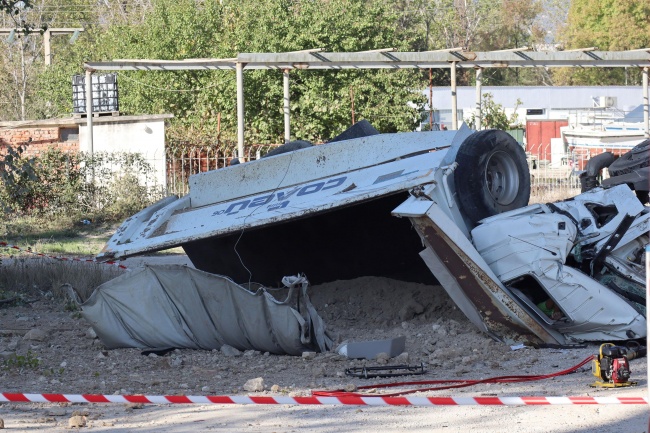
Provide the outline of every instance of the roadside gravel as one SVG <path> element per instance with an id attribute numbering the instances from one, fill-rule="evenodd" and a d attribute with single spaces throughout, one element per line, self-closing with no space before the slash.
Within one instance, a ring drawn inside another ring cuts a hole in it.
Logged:
<path id="1" fill-rule="evenodd" d="M 0 308 L 0 355 L 6 360 L 0 372 L 0 392 L 94 394 L 306 396 L 317 390 L 387 383 L 387 379 L 358 379 L 345 376 L 346 368 L 407 363 L 426 366 L 427 374 L 394 380 L 484 379 L 491 376 L 548 374 L 569 368 L 598 351 L 598 345 L 572 349 L 512 349 L 479 333 L 456 307 L 441 287 L 365 276 L 356 280 L 335 282 L 309 288 L 311 300 L 339 342 L 377 340 L 406 335 L 406 352 L 391 360 L 350 360 L 332 351 L 304 357 L 279 356 L 253 351 L 236 354 L 219 351 L 176 350 L 164 356 L 144 355 L 137 349 L 106 350 L 77 311 L 65 311 L 61 303 L 45 297 L 31 304 Z M 10 431 L 67 431 L 73 415 L 83 417 L 89 430 L 98 431 L 176 432 L 187 431 L 313 432 L 348 431 L 535 432 L 645 432 L 648 424 L 648 406 L 631 405 L 500 407 L 359 407 L 163 405 L 0 403 L 0 417 Z M 421 393 L 427 396 L 647 396 L 647 359 L 631 361 L 632 377 L 638 386 L 614 390 L 589 387 L 594 380 L 589 364 L 573 374 L 535 382 L 508 384 L 485 384 L 459 389 Z M 257 389 L 245 384 L 256 378 Z"/>

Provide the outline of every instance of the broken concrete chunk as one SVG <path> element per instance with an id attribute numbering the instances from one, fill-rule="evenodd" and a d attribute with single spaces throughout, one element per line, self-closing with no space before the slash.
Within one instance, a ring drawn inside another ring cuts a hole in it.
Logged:
<path id="1" fill-rule="evenodd" d="M 428 354 L 433 353 L 435 349 L 436 341 L 427 340 L 423 346 L 422 347 L 423 352 L 424 352 Z"/>
<path id="2" fill-rule="evenodd" d="M 34 328 L 27 332 L 23 338 L 26 340 L 37 341 L 43 341 L 47 340 L 48 336 L 48 333 L 38 328 Z"/>
<path id="3" fill-rule="evenodd" d="M 97 338 L 97 335 L 95 331 L 91 326 L 86 332 L 85 334 L 86 338 L 90 339 L 94 339 Z"/>
<path id="4" fill-rule="evenodd" d="M 85 427 L 86 425 L 86 417 L 84 416 L 74 415 L 76 416 L 72 416 L 69 420 L 68 427 L 71 428 L 76 428 Z"/>
<path id="5" fill-rule="evenodd" d="M 181 368 L 183 365 L 183 361 L 181 357 L 169 357 L 168 360 L 169 366 L 173 368 Z"/>
<path id="6" fill-rule="evenodd" d="M 263 378 L 259 377 L 257 378 L 251 379 L 246 382 L 243 387 L 243 389 L 249 392 L 260 392 L 264 390 L 264 382 Z"/>
<path id="7" fill-rule="evenodd" d="M 239 350 L 231 346 L 224 344 L 220 349 L 224 356 L 233 357 L 237 357 L 242 356 L 242 352 Z"/>
<path id="8" fill-rule="evenodd" d="M 394 363 L 397 364 L 409 364 L 410 359 L 409 354 L 408 352 L 404 352 L 394 358 Z"/>
<path id="9" fill-rule="evenodd" d="M 417 314 L 421 314 L 424 310 L 423 306 L 414 300 L 410 300 L 400 309 L 399 313 L 399 317 L 401 321 L 407 321 L 413 319 Z"/>
<path id="10" fill-rule="evenodd" d="M 302 353 L 302 358 L 306 360 L 311 360 L 315 359 L 316 355 L 316 352 L 307 351 Z"/>
<path id="11" fill-rule="evenodd" d="M 67 414 L 67 410 L 65 408 L 61 407 L 52 407 L 54 408 L 49 408 L 45 413 L 46 415 L 51 417 L 64 416 Z"/>

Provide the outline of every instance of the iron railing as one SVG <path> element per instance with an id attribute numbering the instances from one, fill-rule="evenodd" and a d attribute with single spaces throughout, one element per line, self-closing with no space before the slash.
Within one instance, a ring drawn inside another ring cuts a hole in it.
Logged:
<path id="1" fill-rule="evenodd" d="M 189 192 L 189 177 L 192 175 L 226 167 L 230 165 L 231 161 L 237 157 L 237 149 L 236 145 L 220 147 L 213 146 L 189 146 L 178 149 L 167 149 L 167 193 L 182 196 Z M 258 159 L 270 150 L 281 144 L 273 144 L 267 145 L 257 144 L 244 147 L 244 160 L 247 161 Z"/>

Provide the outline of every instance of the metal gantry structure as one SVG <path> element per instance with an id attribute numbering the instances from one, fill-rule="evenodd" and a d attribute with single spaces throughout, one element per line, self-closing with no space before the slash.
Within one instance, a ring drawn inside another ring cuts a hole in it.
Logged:
<path id="1" fill-rule="evenodd" d="M 159 60 L 131 59 L 84 63 L 86 74 L 86 94 L 91 95 L 91 74 L 97 71 L 129 71 L 138 70 L 161 71 L 196 70 L 232 70 L 236 72 L 238 134 L 238 157 L 244 158 L 244 71 L 248 69 L 274 69 L 283 71 L 285 140 L 290 140 L 290 102 L 289 98 L 290 74 L 291 70 L 394 69 L 451 69 L 450 85 L 452 105 L 452 129 L 458 129 L 456 87 L 456 70 L 461 69 L 471 69 L 476 71 L 476 103 L 479 129 L 481 122 L 481 98 L 482 70 L 488 68 L 532 68 L 577 67 L 581 68 L 606 67 L 638 68 L 642 70 L 644 125 L 646 137 L 650 137 L 648 79 L 650 68 L 650 48 L 624 51 L 599 51 L 593 48 L 559 51 L 531 51 L 526 47 L 506 50 L 483 52 L 466 51 L 459 48 L 421 52 L 399 52 L 391 48 L 359 52 L 326 52 L 322 49 L 275 53 L 240 53 L 234 58 L 216 59 Z M 92 152 L 92 98 L 87 98 L 88 151 Z"/>

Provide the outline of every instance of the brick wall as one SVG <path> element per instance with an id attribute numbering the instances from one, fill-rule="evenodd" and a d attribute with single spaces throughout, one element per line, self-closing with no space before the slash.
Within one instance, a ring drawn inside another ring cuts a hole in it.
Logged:
<path id="1" fill-rule="evenodd" d="M 24 156 L 36 156 L 51 147 L 57 148 L 65 152 L 79 150 L 79 138 L 63 140 L 61 132 L 64 130 L 78 129 L 78 126 L 57 126 L 47 126 L 24 128 L 0 128 L 0 154 L 5 154 L 8 145 L 15 148 L 22 144 L 25 149 Z"/>

